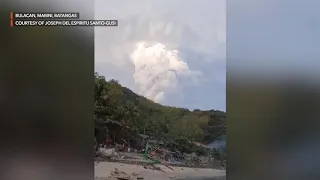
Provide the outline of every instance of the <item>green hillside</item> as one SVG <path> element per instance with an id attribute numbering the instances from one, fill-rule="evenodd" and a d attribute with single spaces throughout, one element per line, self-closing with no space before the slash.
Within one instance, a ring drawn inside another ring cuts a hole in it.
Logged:
<path id="1" fill-rule="evenodd" d="M 191 111 L 187 109 L 174 107 L 164 106 L 154 102 L 133 92 L 129 89 L 120 85 L 116 80 L 112 80 L 106 81 L 104 77 L 96 73 L 95 76 L 95 92 L 94 96 L 95 100 L 95 114 L 94 112 L 96 128 L 103 128 L 103 122 L 107 120 L 114 120 L 133 129 L 138 133 L 145 134 L 162 140 L 171 141 L 169 140 L 184 139 L 200 142 L 207 144 L 219 137 L 226 134 L 226 113 L 224 112 L 212 110 L 195 110 Z"/>

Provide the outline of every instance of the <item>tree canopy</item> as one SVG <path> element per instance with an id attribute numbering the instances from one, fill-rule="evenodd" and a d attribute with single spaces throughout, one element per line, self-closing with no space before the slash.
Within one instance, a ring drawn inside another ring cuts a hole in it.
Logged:
<path id="1" fill-rule="evenodd" d="M 226 134 L 226 113 L 221 111 L 211 110 L 189 110 L 184 108 L 180 108 L 161 105 L 150 100 L 133 92 L 129 89 L 120 85 L 118 81 L 114 80 L 106 80 L 105 77 L 95 73 L 95 85 L 94 98 L 95 102 L 94 116 L 96 128 L 103 129 L 103 121 L 110 120 L 116 121 L 133 129 L 138 133 L 156 137 L 159 139 L 169 141 L 175 141 L 178 139 L 186 139 L 189 141 L 194 141 L 206 144 L 211 142 L 221 136 Z"/>

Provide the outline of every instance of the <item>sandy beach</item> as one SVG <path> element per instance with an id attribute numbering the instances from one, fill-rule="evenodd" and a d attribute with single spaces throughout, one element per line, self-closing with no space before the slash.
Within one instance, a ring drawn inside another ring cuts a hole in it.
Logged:
<path id="1" fill-rule="evenodd" d="M 162 171 L 146 169 L 142 166 L 138 165 L 126 164 L 111 162 L 100 162 L 95 164 L 95 179 L 101 179 L 110 176 L 111 171 L 115 171 L 115 168 L 128 174 L 137 173 L 141 175 L 145 180 L 170 180 L 174 179 L 189 180 L 224 180 L 226 174 L 225 170 L 208 169 L 177 167 L 170 167 L 174 170 L 172 170 L 163 165 L 157 165 Z"/>

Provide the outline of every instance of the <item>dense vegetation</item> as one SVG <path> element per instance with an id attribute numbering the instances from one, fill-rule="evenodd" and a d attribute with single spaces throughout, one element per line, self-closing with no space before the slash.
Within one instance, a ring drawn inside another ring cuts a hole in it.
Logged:
<path id="1" fill-rule="evenodd" d="M 162 140 L 169 141 L 187 140 L 201 142 L 206 144 L 211 142 L 222 135 L 225 135 L 226 131 L 226 116 L 225 112 L 210 110 L 206 111 L 196 110 L 191 111 L 187 109 L 165 106 L 156 103 L 144 97 L 137 95 L 129 89 L 120 85 L 116 80 L 112 80 L 106 81 L 104 77 L 96 73 L 95 76 L 95 90 L 94 94 L 95 106 L 95 110 L 94 115 L 96 128 L 104 129 L 103 122 L 107 120 L 113 120 L 118 122 L 131 128 L 138 133 L 156 137 Z"/>

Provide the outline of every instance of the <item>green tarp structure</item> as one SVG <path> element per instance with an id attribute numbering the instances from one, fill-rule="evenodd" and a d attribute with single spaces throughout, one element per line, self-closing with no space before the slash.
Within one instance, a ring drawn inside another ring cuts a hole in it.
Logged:
<path id="1" fill-rule="evenodd" d="M 148 142 L 146 144 L 145 150 L 145 154 L 150 154 L 152 152 L 152 148 Z"/>

